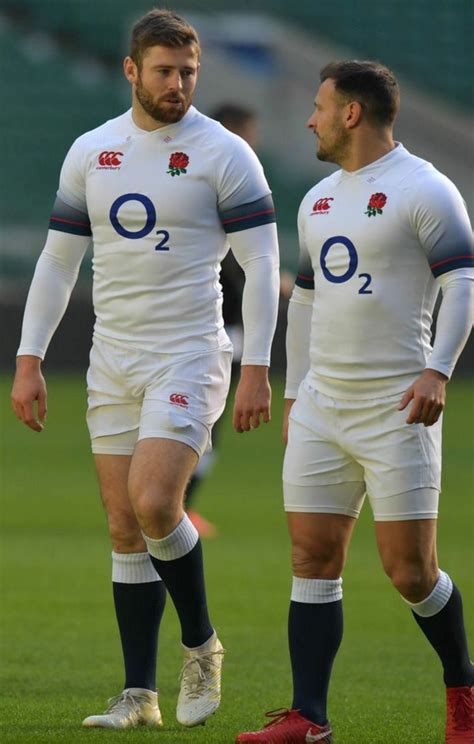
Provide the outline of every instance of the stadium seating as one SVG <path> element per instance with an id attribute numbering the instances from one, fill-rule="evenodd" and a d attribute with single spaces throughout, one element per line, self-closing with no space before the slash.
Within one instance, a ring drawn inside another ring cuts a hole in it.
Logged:
<path id="1" fill-rule="evenodd" d="M 0 123 L 4 143 L 9 143 L 2 150 L 2 161 L 5 183 L 14 185 L 13 189 L 5 189 L 1 204 L 0 218 L 3 224 L 28 224 L 46 223 L 57 186 L 58 172 L 66 151 L 74 139 L 83 132 L 120 113 L 123 107 L 118 90 L 107 80 L 94 79 L 86 83 L 80 76 L 80 60 L 73 64 L 64 53 L 49 47 L 47 41 L 39 39 L 30 38 L 26 40 L 9 30 L 0 32 L 0 60 L 3 76 L 10 84 L 3 93 L 3 104 L 0 111 Z"/>
<path id="2" fill-rule="evenodd" d="M 371 0 L 333 0 L 329 3 L 316 3 L 312 0 L 301 0 L 297 3 L 289 3 L 285 0 L 240 0 L 239 11 L 268 13 L 312 31 L 356 52 L 360 57 L 376 57 L 395 68 L 398 73 L 460 106 L 473 109 L 474 59 L 470 52 L 473 8 L 471 0 L 456 0 L 452 2 L 433 2 L 429 0 L 401 0 L 375 3 Z M 150 8 L 150 3 L 143 2 L 131 3 L 127 0 L 3 0 L 2 5 L 18 14 L 24 13 L 37 27 L 80 39 L 81 45 L 111 58 L 124 51 L 126 44 L 126 30 L 131 20 Z M 198 3 L 193 0 L 180 0 L 178 10 L 191 12 L 202 11 L 214 12 L 233 11 L 233 7 L 219 0 L 208 0 Z"/>

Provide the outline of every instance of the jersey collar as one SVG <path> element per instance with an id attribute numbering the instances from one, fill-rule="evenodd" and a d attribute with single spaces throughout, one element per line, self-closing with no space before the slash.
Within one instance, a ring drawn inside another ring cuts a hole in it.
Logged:
<path id="1" fill-rule="evenodd" d="M 132 108 L 127 111 L 130 126 L 136 134 L 149 135 L 168 141 L 172 139 L 192 122 L 198 112 L 192 104 L 182 119 L 178 122 L 161 127 L 155 130 L 145 130 L 137 126 L 133 119 Z"/>
<path id="2" fill-rule="evenodd" d="M 357 178 L 361 177 L 365 178 L 372 176 L 379 175 L 383 171 L 402 155 L 408 154 L 408 152 L 400 142 L 395 142 L 395 147 L 389 152 L 378 159 L 358 170 L 349 172 L 347 171 L 341 170 L 341 176 L 344 178 Z"/>

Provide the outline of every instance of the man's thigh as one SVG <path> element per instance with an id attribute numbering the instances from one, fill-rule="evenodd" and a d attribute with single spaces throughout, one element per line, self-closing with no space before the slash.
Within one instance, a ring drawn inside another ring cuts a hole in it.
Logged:
<path id="1" fill-rule="evenodd" d="M 385 570 L 390 577 L 402 574 L 416 574 L 419 580 L 428 575 L 428 583 L 435 582 L 438 570 L 436 544 L 437 519 L 414 519 L 399 521 L 376 521 L 375 528 L 378 549 Z"/>
<path id="2" fill-rule="evenodd" d="M 198 461 L 197 452 L 185 443 L 168 438 L 146 438 L 138 441 L 131 463 L 129 477 L 129 491 L 134 510 L 141 527 L 146 535 L 157 539 L 168 536 L 176 527 L 183 517 L 184 511 L 183 505 L 186 486 Z"/>
<path id="3" fill-rule="evenodd" d="M 96 454 L 94 458 L 99 482 L 101 497 L 107 516 L 108 526 L 113 548 L 116 552 L 125 553 L 145 552 L 146 548 L 139 525 L 136 519 L 129 496 L 128 483 L 131 457 L 122 455 Z"/>

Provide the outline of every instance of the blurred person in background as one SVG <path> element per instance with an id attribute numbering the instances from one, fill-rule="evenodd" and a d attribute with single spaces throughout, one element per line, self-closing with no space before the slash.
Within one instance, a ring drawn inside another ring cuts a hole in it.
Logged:
<path id="1" fill-rule="evenodd" d="M 220 281 L 223 293 L 223 316 L 225 329 L 233 345 L 233 353 L 231 373 L 231 387 L 238 380 L 243 348 L 242 298 L 245 281 L 244 273 L 230 250 L 221 263 Z M 194 507 L 204 480 L 209 474 L 215 461 L 216 449 L 219 445 L 221 418 L 214 425 L 212 432 L 212 449 L 208 449 L 201 458 L 193 474 L 186 490 L 186 509 L 190 519 L 202 537 L 212 538 L 217 534 L 217 527 L 211 522 L 203 517 Z M 210 118 L 216 120 L 231 132 L 241 137 L 255 150 L 258 142 L 258 119 L 255 110 L 234 103 L 224 103 L 210 113 Z"/>
<path id="2" fill-rule="evenodd" d="M 447 386 L 472 326 L 473 240 L 465 204 L 455 185 L 426 161 L 409 153 L 393 136 L 393 124 L 399 108 L 399 86 L 391 70 L 375 62 L 346 61 L 325 66 L 313 113 L 306 124 L 316 137 L 318 159 L 339 164 L 340 169 L 314 186 L 303 199 L 298 215 L 300 266 L 288 313 L 284 437 L 288 439 L 283 472 L 285 507 L 292 544 L 293 579 L 288 628 L 293 684 L 292 708 L 272 711 L 266 728 L 236 736 L 239 743 L 328 744 L 334 740 L 327 714 L 327 697 L 333 663 L 343 635 L 342 575 L 353 529 L 367 493 L 374 516 L 376 540 L 384 569 L 441 661 L 447 701 L 446 744 L 471 744 L 474 740 L 474 668 L 468 652 L 461 594 L 449 575 L 438 567 L 436 537 L 441 468 L 441 426 Z M 433 309 L 440 288 L 443 294 L 433 348 L 430 342 Z M 366 741 L 365 733 L 355 728 L 351 741 Z"/>
<path id="3" fill-rule="evenodd" d="M 101 494 L 107 514 L 112 546 L 112 577 L 114 601 L 125 666 L 125 687 L 103 714 L 85 718 L 83 726 L 122 729 L 141 725 L 162 726 L 156 687 L 156 665 L 158 632 L 167 588 L 180 620 L 184 659 L 177 709 L 177 720 L 187 727 L 204 723 L 220 704 L 220 680 L 223 649 L 208 614 L 200 538 L 183 509 L 185 488 L 199 460 L 208 447 L 212 426 L 223 410 L 230 383 L 232 346 L 223 326 L 218 266 L 230 247 L 246 275 L 242 306 L 244 332 L 240 379 L 235 396 L 233 423 L 237 432 L 249 431 L 270 419 L 271 392 L 268 379 L 271 343 L 276 323 L 278 300 L 278 249 L 273 200 L 260 163 L 249 145 L 191 106 L 200 64 L 200 44 L 195 29 L 173 12 L 157 9 L 148 13 L 133 26 L 130 55 L 124 60 L 124 73 L 132 88 L 132 109 L 76 139 L 64 161 L 46 243 L 37 265 L 26 305 L 12 396 L 13 409 L 20 420 L 36 432 L 43 431 L 48 401 L 40 364 L 66 308 L 90 239 L 94 245 L 94 307 L 96 318 L 88 376 L 88 423 Z"/>

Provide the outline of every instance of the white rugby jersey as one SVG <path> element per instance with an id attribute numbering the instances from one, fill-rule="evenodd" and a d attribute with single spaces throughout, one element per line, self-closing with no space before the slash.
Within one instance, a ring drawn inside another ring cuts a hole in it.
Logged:
<path id="1" fill-rule="evenodd" d="M 222 323 L 222 296 L 219 281 L 220 263 L 229 248 L 228 234 L 276 222 L 271 193 L 256 155 L 243 140 L 191 107 L 181 121 L 150 132 L 137 128 L 130 111 L 77 138 L 63 164 L 58 192 L 50 223 L 50 230 L 84 237 L 84 251 L 90 235 L 93 241 L 93 299 L 96 316 L 95 333 L 101 337 L 159 353 L 203 351 L 229 344 Z M 260 350 L 261 364 L 269 361 L 270 337 Z M 28 338 L 20 347 L 19 353 L 41 353 L 33 350 Z M 75 247 L 64 241 L 64 251 Z"/>
<path id="2" fill-rule="evenodd" d="M 431 352 L 431 332 L 432 314 L 439 287 L 436 277 L 453 270 L 473 265 L 472 232 L 463 200 L 455 186 L 429 163 L 411 154 L 399 143 L 390 153 L 356 172 L 338 171 L 314 186 L 303 199 L 299 212 L 300 265 L 296 286 L 314 291 L 310 338 L 310 367 L 307 377 L 309 383 L 327 395 L 340 398 L 372 398 L 402 392 L 425 367 Z M 287 398 L 295 395 L 294 384 L 287 383 Z"/>

